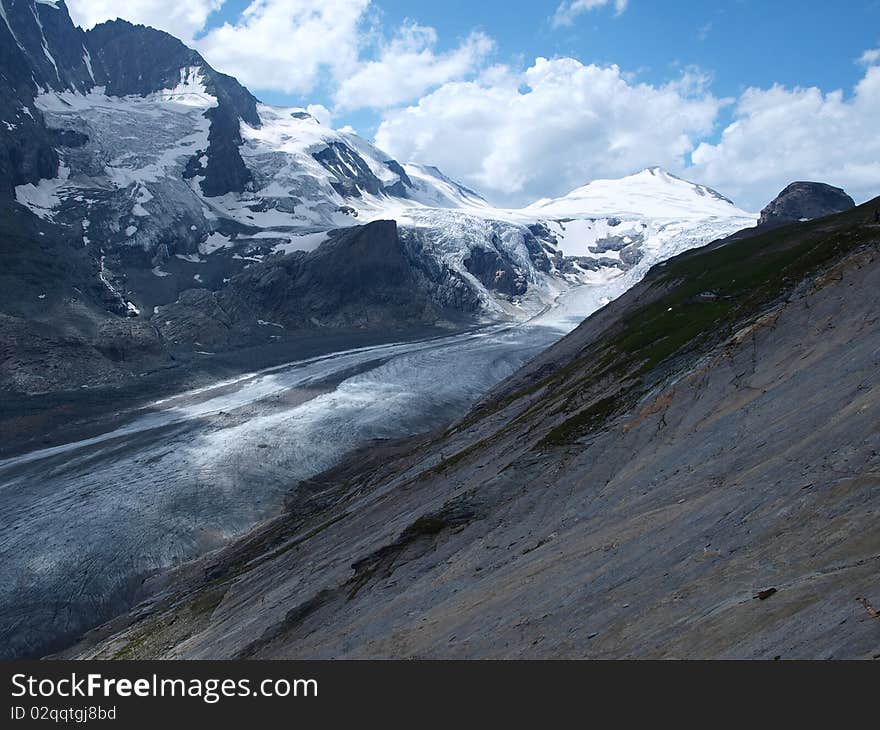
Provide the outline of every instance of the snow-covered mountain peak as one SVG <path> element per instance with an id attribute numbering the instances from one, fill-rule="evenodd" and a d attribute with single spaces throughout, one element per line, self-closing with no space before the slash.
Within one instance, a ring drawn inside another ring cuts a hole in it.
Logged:
<path id="1" fill-rule="evenodd" d="M 734 205 L 731 201 L 712 189 L 680 178 L 659 167 L 652 167 L 619 179 L 599 179 L 578 188 L 561 197 L 542 199 L 523 209 L 537 215 L 560 217 L 578 217 L 639 216 L 657 218 L 687 219 L 750 215 Z"/>

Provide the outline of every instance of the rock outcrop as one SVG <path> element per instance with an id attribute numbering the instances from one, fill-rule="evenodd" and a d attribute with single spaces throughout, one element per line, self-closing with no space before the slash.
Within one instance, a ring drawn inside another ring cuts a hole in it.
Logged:
<path id="1" fill-rule="evenodd" d="M 419 260 L 408 256 L 394 221 L 375 221 L 366 225 L 337 231 L 315 251 L 272 256 L 245 269 L 216 291 L 197 289 L 184 291 L 175 303 L 159 307 L 154 318 L 165 338 L 174 345 L 199 343 L 222 346 L 249 341 L 256 330 L 262 338 L 288 331 L 328 328 L 377 328 L 392 329 L 406 326 L 433 325 L 463 317 L 462 311 L 447 306 L 443 291 L 456 283 L 454 271 L 429 272 L 419 267 Z"/>
<path id="2" fill-rule="evenodd" d="M 792 222 L 809 220 L 849 210 L 855 206 L 855 201 L 842 189 L 820 182 L 792 182 L 782 192 L 761 211 L 759 225 L 778 225 Z"/>

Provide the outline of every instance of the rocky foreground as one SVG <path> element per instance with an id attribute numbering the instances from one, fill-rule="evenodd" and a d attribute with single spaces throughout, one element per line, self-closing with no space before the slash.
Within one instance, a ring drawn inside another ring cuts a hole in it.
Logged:
<path id="1" fill-rule="evenodd" d="M 466 418 L 446 431 L 406 443 L 380 445 L 321 478 L 292 486 L 288 512 L 227 549 L 181 568 L 153 600 L 85 637 L 67 656 L 108 658 L 613 657 L 877 658 L 880 654 L 880 532 L 876 529 L 880 494 L 880 228 L 871 221 L 876 201 L 837 215 L 708 246 L 655 267 L 646 279 L 501 385 Z"/>

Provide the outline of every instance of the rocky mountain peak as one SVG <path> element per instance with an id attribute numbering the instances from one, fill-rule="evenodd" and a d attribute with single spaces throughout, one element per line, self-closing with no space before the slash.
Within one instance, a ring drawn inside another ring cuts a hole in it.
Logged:
<path id="1" fill-rule="evenodd" d="M 16 58 L 19 73 L 15 73 L 19 88 L 25 87 L 31 89 L 35 85 L 41 89 L 85 91 L 93 85 L 94 81 L 89 54 L 85 44 L 85 33 L 72 22 L 64 3 L 59 0 L 55 2 L 30 0 L 0 0 L 0 36 L 3 48 L 2 57 L 9 62 Z"/>
<path id="2" fill-rule="evenodd" d="M 775 225 L 817 218 L 845 211 L 855 207 L 855 202 L 843 189 L 819 182 L 799 181 L 790 184 L 761 211 L 759 225 Z"/>

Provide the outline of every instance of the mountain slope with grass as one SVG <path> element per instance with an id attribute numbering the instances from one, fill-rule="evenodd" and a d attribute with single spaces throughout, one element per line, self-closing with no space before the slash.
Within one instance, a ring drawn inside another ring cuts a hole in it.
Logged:
<path id="1" fill-rule="evenodd" d="M 155 597 L 130 614 L 91 633 L 66 653 L 73 656 L 210 658 L 440 657 L 875 658 L 880 654 L 878 510 L 880 503 L 880 228 L 873 221 L 874 201 L 840 214 L 712 244 L 657 265 L 646 278 L 496 388 L 467 417 L 445 430 L 401 443 L 378 444 L 330 473 L 291 487 L 287 512 L 224 550 L 157 580 Z"/>

